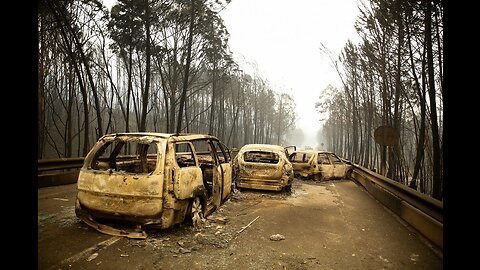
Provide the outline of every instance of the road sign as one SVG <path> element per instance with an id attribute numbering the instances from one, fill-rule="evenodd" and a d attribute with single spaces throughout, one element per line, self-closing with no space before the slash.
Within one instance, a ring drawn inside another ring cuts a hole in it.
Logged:
<path id="1" fill-rule="evenodd" d="M 382 125 L 384 126 L 379 126 L 374 132 L 374 138 L 375 142 L 381 145 L 386 146 L 394 146 L 398 140 L 399 136 L 398 137 L 398 133 L 392 126 Z"/>

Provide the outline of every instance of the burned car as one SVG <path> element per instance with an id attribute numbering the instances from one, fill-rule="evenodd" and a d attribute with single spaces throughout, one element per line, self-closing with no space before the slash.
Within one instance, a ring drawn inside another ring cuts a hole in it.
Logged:
<path id="1" fill-rule="evenodd" d="M 189 222 L 195 226 L 200 225 L 206 217 L 228 199 L 232 189 L 232 163 L 229 149 L 214 136 L 199 134 L 130 133 L 106 134 L 98 140 L 85 158 L 84 164 L 79 173 L 77 185 L 76 215 L 87 224 L 99 231 L 107 234 L 125 236 L 131 238 L 146 238 L 145 228 L 166 229 L 183 222 Z M 135 228 L 130 230 L 122 229 L 126 226 L 115 226 L 120 224 Z"/>
<path id="2" fill-rule="evenodd" d="M 283 189 L 287 190 L 291 190 L 293 179 L 293 170 L 292 165 L 288 159 L 288 153 L 286 148 L 278 145 L 264 144 L 247 144 L 240 149 L 234 160 L 235 184 L 237 188 L 242 188 L 257 189 L 279 191 Z"/>
<path id="3" fill-rule="evenodd" d="M 295 176 L 303 177 L 319 181 L 335 179 L 344 179 L 348 178 L 352 168 L 351 164 L 344 161 L 334 153 L 326 151 L 306 150 L 299 150 L 291 152 L 289 159 L 292 164 Z"/>

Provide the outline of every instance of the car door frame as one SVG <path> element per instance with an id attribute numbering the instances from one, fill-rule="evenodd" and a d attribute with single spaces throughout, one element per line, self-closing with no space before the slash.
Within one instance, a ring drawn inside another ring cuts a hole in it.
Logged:
<path id="1" fill-rule="evenodd" d="M 205 188 L 203 184 L 203 180 L 201 168 L 200 168 L 197 156 L 192 143 L 188 141 L 179 141 L 173 143 L 174 156 L 175 160 L 175 164 L 172 169 L 173 177 L 172 177 L 174 193 L 177 199 L 185 199 L 194 198 L 198 196 L 204 196 L 205 192 Z M 176 145 L 180 145 L 183 144 L 189 146 L 193 161 L 195 162 L 194 166 L 189 166 L 181 167 L 178 163 L 176 158 L 177 152 Z"/>
<path id="2" fill-rule="evenodd" d="M 232 165 L 231 161 L 232 161 L 229 149 L 219 140 L 212 140 L 212 144 L 215 151 L 214 151 L 222 179 L 221 180 L 221 192 L 220 196 L 222 202 L 230 195 L 232 188 Z M 224 162 L 221 164 L 219 156 L 219 150 L 224 157 Z M 216 142 L 220 149 L 216 149 L 216 145 L 215 142 Z"/>
<path id="3" fill-rule="evenodd" d="M 319 171 L 322 175 L 325 180 L 332 179 L 330 178 L 334 177 L 334 166 L 332 161 L 330 158 L 329 153 L 318 153 L 317 156 L 317 162 Z M 322 163 L 318 163 L 318 159 L 321 155 L 325 155 L 326 156 L 328 161 L 329 161 L 329 164 Z"/>
<path id="4" fill-rule="evenodd" d="M 306 162 L 305 160 L 307 153 L 298 151 L 300 152 L 294 151 L 296 152 L 292 152 L 288 157 L 289 162 L 290 162 L 297 172 L 296 173 L 296 174 L 306 177 L 310 174 L 311 170 L 311 165 L 308 159 Z M 295 155 L 302 155 L 302 157 L 301 162 L 296 162 L 292 161 L 292 157 Z"/>
<path id="5" fill-rule="evenodd" d="M 338 179 L 344 178 L 346 174 L 346 165 L 336 154 L 332 153 L 329 154 L 329 155 L 331 162 L 334 166 L 334 171 L 333 176 Z M 340 162 L 334 162 L 332 158 L 333 157 L 335 157 Z"/>
<path id="6" fill-rule="evenodd" d="M 216 148 L 214 146 L 213 139 L 207 139 L 207 142 L 209 146 L 210 153 L 213 154 L 214 167 L 213 170 L 212 197 L 212 201 L 214 205 L 214 206 L 218 208 L 221 204 L 222 202 L 223 186 L 224 182 L 223 175 L 223 169 L 220 163 L 216 152 Z"/>

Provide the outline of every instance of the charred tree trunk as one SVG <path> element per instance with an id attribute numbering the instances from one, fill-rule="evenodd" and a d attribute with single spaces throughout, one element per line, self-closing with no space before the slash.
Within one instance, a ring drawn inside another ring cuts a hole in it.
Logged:
<path id="1" fill-rule="evenodd" d="M 145 0 L 146 3 L 145 8 L 145 18 L 144 18 L 146 34 L 146 44 L 145 53 L 146 59 L 145 82 L 145 88 L 142 95 L 142 103 L 141 116 L 139 128 L 139 131 L 146 131 L 146 121 L 148 112 L 149 92 L 150 87 L 151 69 L 151 47 L 150 40 L 151 42 L 150 31 L 150 16 L 151 8 L 148 3 L 148 0 Z"/>
<path id="2" fill-rule="evenodd" d="M 423 87 L 421 88 L 415 68 L 414 60 L 413 55 L 413 51 L 411 45 L 411 39 L 410 30 L 408 24 L 406 24 L 407 41 L 408 45 L 411 67 L 414 80 L 414 86 L 416 90 L 418 97 L 420 108 L 420 126 L 418 132 L 418 137 L 416 150 L 415 161 L 414 167 L 412 175 L 412 179 L 409 186 L 416 190 L 418 185 L 417 180 L 421 169 L 421 165 L 424 157 L 424 150 L 426 127 L 426 106 L 425 91 Z M 422 66 L 424 66 L 424 61 L 422 61 Z"/>
<path id="3" fill-rule="evenodd" d="M 45 37 L 44 26 L 43 20 L 41 20 L 44 17 L 40 17 L 39 40 L 40 44 L 40 48 L 38 64 L 38 121 L 37 125 L 38 129 L 38 142 L 37 155 L 38 159 L 42 159 L 43 155 L 45 140 L 45 128 L 46 124 L 45 117 L 45 91 L 46 65 L 47 65 L 46 61 L 47 57 Z"/>
<path id="4" fill-rule="evenodd" d="M 191 0 L 191 11 L 189 25 L 189 33 L 187 47 L 187 55 L 185 67 L 185 71 L 183 81 L 183 87 L 181 97 L 178 117 L 177 122 L 176 132 L 179 133 L 181 132 L 181 126 L 183 117 L 182 115 L 185 103 L 188 86 L 189 74 L 190 69 L 191 55 L 194 26 L 195 6 L 195 0 Z"/>
<path id="5" fill-rule="evenodd" d="M 397 57 L 397 61 L 395 77 L 394 107 L 393 124 L 394 129 L 400 136 L 401 124 L 401 114 L 400 110 L 401 92 L 401 78 L 402 56 L 402 47 L 404 42 L 404 38 L 403 19 L 401 14 L 402 10 L 400 2 L 396 2 L 400 4 L 397 6 L 396 17 L 398 32 Z M 401 167 L 401 160 L 400 145 L 399 140 L 397 140 L 391 150 L 392 155 L 389 158 L 389 172 L 387 173 L 387 177 L 401 182 L 401 178 L 398 179 L 398 173 Z"/>
<path id="6" fill-rule="evenodd" d="M 433 177 L 432 196 L 437 199 L 442 199 L 442 181 L 443 181 L 441 164 L 440 139 L 437 115 L 435 81 L 433 59 L 431 22 L 432 10 L 432 4 L 430 0 L 426 0 L 425 29 L 425 38 L 427 49 L 428 84 L 428 89 L 430 105 L 430 115 L 432 127 L 433 161 Z"/>
<path id="7" fill-rule="evenodd" d="M 217 69 L 215 55 L 214 53 L 213 67 L 212 72 L 212 86 L 211 105 L 210 110 L 209 129 L 209 134 L 214 134 L 214 122 L 215 116 L 214 118 L 215 110 L 216 95 L 217 81 L 216 75 Z"/>

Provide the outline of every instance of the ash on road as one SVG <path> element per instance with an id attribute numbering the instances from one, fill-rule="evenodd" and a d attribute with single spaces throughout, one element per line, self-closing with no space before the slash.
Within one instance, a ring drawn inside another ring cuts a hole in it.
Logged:
<path id="1" fill-rule="evenodd" d="M 137 240 L 105 235 L 93 230 L 76 218 L 74 211 L 75 185 L 39 189 L 38 224 L 38 269 L 255 269 L 443 269 L 443 257 L 400 220 L 370 196 L 363 188 L 348 180 L 329 181 L 317 183 L 295 179 L 291 193 L 244 190 L 235 192 L 230 199 L 206 219 L 204 226 L 198 229 L 185 225 L 163 231 L 149 231 L 147 240 Z"/>

